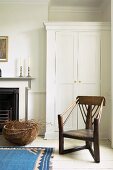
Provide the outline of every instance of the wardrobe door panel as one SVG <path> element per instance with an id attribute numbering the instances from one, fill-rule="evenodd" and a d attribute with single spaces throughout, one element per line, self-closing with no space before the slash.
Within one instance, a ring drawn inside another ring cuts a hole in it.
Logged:
<path id="1" fill-rule="evenodd" d="M 76 68 L 74 66 L 76 62 L 74 58 L 77 51 L 75 50 L 74 49 L 76 45 L 77 41 L 74 37 L 74 33 L 73 32 L 63 31 L 59 31 L 61 32 L 56 32 L 56 55 L 55 53 L 56 59 L 56 82 L 56 86 L 55 105 L 55 114 L 56 112 L 55 121 L 55 130 L 58 130 L 58 122 L 56 121 L 57 119 L 58 114 L 62 113 L 69 105 L 74 99 L 74 85 L 75 81 L 73 80 L 77 79 L 77 65 Z M 71 116 L 66 124 L 66 129 L 72 129 L 73 123 L 73 116 Z"/>
<path id="2" fill-rule="evenodd" d="M 56 112 L 55 119 L 55 130 L 58 130 L 58 125 L 57 118 L 58 114 L 60 114 L 64 112 L 73 100 L 74 90 L 74 86 L 72 85 L 58 85 L 56 86 L 55 105 L 55 114 Z M 73 125 L 73 115 L 74 117 L 73 112 L 72 114 L 65 125 L 65 129 L 72 129 Z M 77 118 L 75 123 L 76 125 L 77 123 Z M 70 113 L 69 112 L 65 115 L 66 116 L 68 116 L 66 115 Z"/>
<path id="3" fill-rule="evenodd" d="M 78 67 L 78 78 L 79 82 L 91 84 L 95 84 L 99 82 L 100 82 L 100 38 L 99 33 L 95 32 L 82 32 L 84 33 L 79 33 L 79 50 Z"/>
<path id="4" fill-rule="evenodd" d="M 67 32 L 57 32 L 56 35 L 56 82 L 59 83 L 73 83 L 74 73 L 74 49 L 73 51 L 74 47 L 74 40 L 73 33 Z"/>
<path id="5" fill-rule="evenodd" d="M 99 33 L 95 32 L 81 32 L 83 33 L 79 33 L 79 49 L 78 66 L 78 94 L 81 95 L 100 95 L 100 38 Z M 78 128 L 84 128 L 83 120 L 81 115 L 78 112 Z"/>

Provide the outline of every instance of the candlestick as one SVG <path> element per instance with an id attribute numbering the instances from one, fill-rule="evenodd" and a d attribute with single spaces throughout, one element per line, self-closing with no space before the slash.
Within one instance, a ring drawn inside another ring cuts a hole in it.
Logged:
<path id="1" fill-rule="evenodd" d="M 27 77 L 31 77 L 30 74 L 30 67 L 28 65 L 28 73 Z"/>

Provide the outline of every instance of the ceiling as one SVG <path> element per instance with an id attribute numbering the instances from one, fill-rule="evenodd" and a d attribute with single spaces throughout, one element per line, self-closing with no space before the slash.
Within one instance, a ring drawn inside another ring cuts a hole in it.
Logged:
<path id="1" fill-rule="evenodd" d="M 0 0 L 0 4 L 14 4 L 12 3 L 16 4 L 27 3 L 25 4 L 34 3 L 38 4 L 41 3 L 48 3 L 50 1 L 48 0 Z"/>

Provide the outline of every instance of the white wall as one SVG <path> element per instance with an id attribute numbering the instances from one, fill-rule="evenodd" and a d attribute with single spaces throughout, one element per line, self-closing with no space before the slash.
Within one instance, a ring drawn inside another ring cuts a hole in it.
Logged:
<path id="1" fill-rule="evenodd" d="M 113 149 L 113 0 L 111 0 L 111 98 L 112 106 L 111 104 L 112 108 L 112 112 L 111 125 L 111 144 Z"/>
<path id="2" fill-rule="evenodd" d="M 91 21 L 100 21 L 101 19 L 101 12 L 99 8 L 87 7 L 50 7 L 49 12 L 49 21 L 88 21 L 86 22 Z"/>
<path id="3" fill-rule="evenodd" d="M 83 21 L 90 22 L 96 22 L 101 21 L 105 22 L 106 21 L 110 21 L 111 19 L 111 0 L 103 0 L 100 6 L 96 7 L 98 6 L 92 7 L 94 6 L 59 6 L 61 5 L 57 6 L 50 6 L 49 9 L 49 21 L 78 21 L 85 22 Z"/>
<path id="4" fill-rule="evenodd" d="M 29 114 L 30 114 L 29 118 L 39 119 L 40 117 L 45 119 L 45 64 L 46 58 L 45 60 L 46 53 L 45 48 L 46 50 L 45 39 L 45 34 L 43 24 L 43 22 L 48 20 L 48 4 L 17 4 L 6 5 L 0 4 L 0 36 L 8 36 L 8 62 L 0 62 L 0 67 L 2 70 L 2 76 L 5 77 L 10 77 L 19 76 L 19 61 L 21 56 L 21 58 L 24 70 L 23 73 L 24 76 L 27 76 L 27 69 L 28 57 L 30 57 L 31 72 L 31 76 L 35 77 L 35 80 L 32 81 L 32 89 L 30 93 L 29 104 Z"/>
<path id="5" fill-rule="evenodd" d="M 103 1 L 103 4 L 101 6 L 101 12 L 102 10 L 101 15 L 101 20 L 104 22 L 109 21 L 110 23 L 111 19 L 111 0 L 106 0 L 108 1 Z"/>
<path id="6" fill-rule="evenodd" d="M 102 31 L 101 36 L 101 45 L 103 50 L 101 52 L 101 95 L 105 97 L 106 101 L 105 106 L 103 110 L 101 122 L 100 127 L 101 138 L 106 138 L 111 139 L 111 32 L 109 31 Z"/>

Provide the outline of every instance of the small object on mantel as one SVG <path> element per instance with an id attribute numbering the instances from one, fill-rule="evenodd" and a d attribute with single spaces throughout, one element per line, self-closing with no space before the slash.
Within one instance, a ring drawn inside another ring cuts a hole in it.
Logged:
<path id="1" fill-rule="evenodd" d="M 28 65 L 28 73 L 27 77 L 31 77 L 30 74 L 30 67 Z"/>
<path id="2" fill-rule="evenodd" d="M 0 68 L 0 77 L 2 77 L 2 70 Z"/>
<path id="3" fill-rule="evenodd" d="M 20 66 L 20 76 L 18 77 L 23 77 L 22 72 L 22 66 Z"/>

